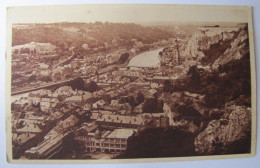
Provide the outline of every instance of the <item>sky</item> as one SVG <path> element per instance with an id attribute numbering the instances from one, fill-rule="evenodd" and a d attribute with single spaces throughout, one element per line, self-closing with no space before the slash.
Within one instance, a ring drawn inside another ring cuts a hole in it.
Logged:
<path id="1" fill-rule="evenodd" d="M 19 7 L 9 7 L 7 11 L 7 22 L 12 23 L 42 23 L 65 22 L 93 22 L 97 21 L 106 22 L 121 22 L 123 23 L 128 22 L 132 23 L 151 22 L 198 22 L 247 22 L 249 17 L 247 8 L 242 7 L 220 6 L 208 6 L 166 5 L 129 5 L 77 5 L 55 6 L 41 6 Z"/>

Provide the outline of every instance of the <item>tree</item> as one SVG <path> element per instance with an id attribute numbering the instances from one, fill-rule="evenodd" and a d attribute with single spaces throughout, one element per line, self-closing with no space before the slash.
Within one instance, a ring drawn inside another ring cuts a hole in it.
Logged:
<path id="1" fill-rule="evenodd" d="M 120 64 L 126 63 L 125 62 L 128 58 L 129 57 L 129 53 L 125 53 L 121 55 L 118 61 L 119 65 Z"/>
<path id="2" fill-rule="evenodd" d="M 196 90 L 200 89 L 201 85 L 201 81 L 199 69 L 198 70 L 197 66 L 194 66 L 190 67 L 188 72 L 187 74 L 189 77 L 189 83 L 191 89 L 192 87 L 192 89 Z"/>
<path id="3" fill-rule="evenodd" d="M 157 100 L 156 112 L 159 113 L 163 112 L 163 108 L 164 102 L 161 100 Z"/>
<path id="4" fill-rule="evenodd" d="M 36 80 L 36 75 L 32 75 L 28 78 L 28 82 L 31 82 Z"/>
<path id="5" fill-rule="evenodd" d="M 146 113 L 157 113 L 156 109 L 157 111 L 157 99 L 155 98 L 150 98 L 146 100 L 143 106 L 143 112 Z"/>
<path id="6" fill-rule="evenodd" d="M 85 90 L 91 92 L 92 93 L 96 91 L 97 89 L 98 91 L 98 86 L 95 81 L 92 81 L 86 84 L 85 85 Z"/>
<path id="7" fill-rule="evenodd" d="M 195 117 L 199 117 L 201 116 L 199 112 L 191 106 L 183 105 L 179 106 L 178 106 L 176 110 L 177 110 L 178 113 L 182 116 Z"/>
<path id="8" fill-rule="evenodd" d="M 127 148 L 124 155 L 119 156 L 119 158 L 145 158 L 164 157 L 168 157 L 191 156 L 195 156 L 194 137 L 195 137 L 192 133 L 188 133 L 176 128 L 168 127 L 170 128 L 149 128 L 144 130 L 136 135 L 129 137 L 127 144 Z"/>
<path id="9" fill-rule="evenodd" d="M 29 54 L 30 53 L 30 49 L 28 48 L 21 48 L 20 51 L 21 54 Z"/>
<path id="10" fill-rule="evenodd" d="M 136 106 L 136 102 L 133 96 L 129 96 L 131 97 L 128 97 L 128 103 L 132 106 L 130 107 L 135 107 Z"/>
<path id="11" fill-rule="evenodd" d="M 73 90 L 77 90 L 75 89 L 80 90 L 85 90 L 85 83 L 83 79 L 79 77 L 70 82 L 70 86 L 71 86 Z"/>
<path id="12" fill-rule="evenodd" d="M 144 95 L 139 91 L 137 94 L 136 101 L 138 106 L 140 104 L 144 101 Z"/>
<path id="13" fill-rule="evenodd" d="M 112 103 L 111 102 L 111 96 L 107 94 L 106 93 L 103 97 L 102 95 L 102 99 L 108 104 Z"/>
<path id="14" fill-rule="evenodd" d="M 170 81 L 169 80 L 165 80 L 167 81 L 164 81 L 163 90 L 165 92 L 172 92 L 173 88 L 173 87 Z"/>
<path id="15" fill-rule="evenodd" d="M 44 76 L 39 79 L 42 81 L 49 82 L 53 81 L 52 80 L 50 76 Z"/>

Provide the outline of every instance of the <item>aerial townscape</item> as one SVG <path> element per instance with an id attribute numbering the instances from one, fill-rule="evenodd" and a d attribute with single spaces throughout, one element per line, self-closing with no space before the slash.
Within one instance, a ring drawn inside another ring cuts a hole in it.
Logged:
<path id="1" fill-rule="evenodd" d="M 249 44 L 247 23 L 165 23 L 153 25 L 130 23 L 112 23 L 108 22 L 82 23 L 59 22 L 61 23 L 51 23 L 13 24 L 12 31 L 11 95 L 12 133 L 12 153 L 13 159 L 115 159 L 138 158 L 175 157 L 250 153 L 251 145 L 251 88 Z"/>

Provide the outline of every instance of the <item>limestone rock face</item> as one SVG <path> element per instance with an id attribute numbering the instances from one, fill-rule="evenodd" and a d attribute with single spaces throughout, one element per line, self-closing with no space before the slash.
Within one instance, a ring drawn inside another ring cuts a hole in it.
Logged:
<path id="1" fill-rule="evenodd" d="M 205 56 L 203 51 L 210 49 L 210 46 L 214 44 L 220 43 L 223 41 L 230 40 L 235 37 L 236 32 L 240 29 L 236 28 L 222 28 L 216 27 L 218 28 L 212 27 L 202 27 L 197 30 L 191 39 L 188 43 L 186 50 L 186 55 L 194 59 L 200 60 Z"/>
<path id="2" fill-rule="evenodd" d="M 231 47 L 226 50 L 223 55 L 219 57 L 219 58 L 215 60 L 214 64 L 211 66 L 215 69 L 218 68 L 219 65 L 223 65 L 233 60 L 237 60 L 242 58 L 244 56 L 249 53 L 248 44 L 248 34 L 246 30 L 241 30 L 238 35 L 231 44 Z"/>
<path id="3" fill-rule="evenodd" d="M 219 143 L 223 144 L 223 147 L 237 140 L 239 140 L 246 137 L 248 132 L 250 132 L 251 124 L 251 109 L 244 106 L 240 106 L 232 105 L 227 107 L 225 107 L 225 114 L 230 114 L 228 115 L 223 115 L 222 119 L 216 120 L 212 120 L 208 125 L 204 131 L 200 132 L 196 138 L 194 143 L 195 145 L 195 151 L 199 154 L 213 154 L 217 149 L 217 145 L 215 145 Z M 228 116 L 229 117 L 224 117 L 224 116 Z"/>

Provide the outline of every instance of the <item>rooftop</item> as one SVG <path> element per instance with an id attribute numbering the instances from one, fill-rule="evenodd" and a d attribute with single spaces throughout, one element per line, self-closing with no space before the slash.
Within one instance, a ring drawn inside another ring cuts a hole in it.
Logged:
<path id="1" fill-rule="evenodd" d="M 101 115 L 95 115 L 95 117 L 90 117 L 93 118 L 97 117 L 96 121 L 106 122 L 117 123 L 127 124 L 138 125 L 144 125 L 148 124 L 151 120 L 152 119 L 145 119 L 139 116 L 128 116 L 120 115 L 108 114 L 105 114 Z"/>
<path id="2" fill-rule="evenodd" d="M 124 138 L 126 139 L 132 135 L 136 130 L 134 129 L 116 129 L 110 133 L 107 137 L 108 138 Z"/>

